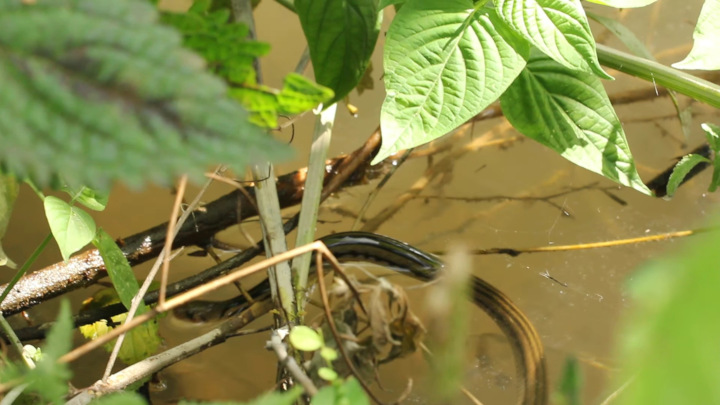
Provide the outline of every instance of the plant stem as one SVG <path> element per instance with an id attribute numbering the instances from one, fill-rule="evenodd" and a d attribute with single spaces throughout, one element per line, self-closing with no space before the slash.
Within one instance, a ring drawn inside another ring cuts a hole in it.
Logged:
<path id="1" fill-rule="evenodd" d="M 325 167 L 337 106 L 336 102 L 317 115 L 310 155 L 304 193 L 302 199 L 298 230 L 295 246 L 301 246 L 310 243 L 314 240 L 319 207 L 323 188 Z M 293 273 L 297 275 L 296 295 L 296 301 L 299 313 L 301 313 L 304 305 L 304 295 L 306 290 L 310 264 L 312 258 L 311 254 L 305 254 L 293 259 Z"/>
<path id="2" fill-rule="evenodd" d="M 710 82 L 673 68 L 611 48 L 601 44 L 597 44 L 597 51 L 599 62 L 603 65 L 665 87 L 686 95 L 716 108 L 720 108 L 720 87 Z"/>
<path id="3" fill-rule="evenodd" d="M 283 228 L 282 219 L 276 185 L 276 181 L 273 166 L 267 162 L 253 165 L 252 172 L 255 183 L 255 195 L 257 202 L 259 214 L 261 221 L 266 249 L 266 256 L 270 257 L 287 251 L 287 245 Z M 297 318 L 297 312 L 290 265 L 286 262 L 282 262 L 268 270 L 268 276 L 271 284 L 272 298 L 274 303 L 282 308 L 286 316 L 286 321 L 293 323 Z M 236 22 L 244 23 L 248 26 L 251 38 L 255 38 L 255 28 L 251 0 L 231 0 L 232 13 Z M 259 60 L 255 59 L 254 64 L 258 85 L 262 82 L 261 70 Z"/>

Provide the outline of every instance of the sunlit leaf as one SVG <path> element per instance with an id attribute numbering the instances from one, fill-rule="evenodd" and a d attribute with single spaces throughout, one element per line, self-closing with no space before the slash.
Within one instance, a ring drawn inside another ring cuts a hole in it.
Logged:
<path id="1" fill-rule="evenodd" d="M 515 36 L 490 7 L 475 9 L 472 0 L 414 0 L 404 4 L 393 20 L 386 39 L 384 58 L 384 78 L 387 95 L 381 111 L 382 147 L 372 162 L 375 163 L 400 150 L 427 143 L 451 131 L 481 111 L 501 95 L 523 68 L 528 51 L 527 43 Z"/>
<path id="2" fill-rule="evenodd" d="M 228 97 L 223 82 L 205 72 L 204 61 L 181 47 L 181 38 L 175 31 L 156 23 L 157 13 L 152 5 L 142 0 L 5 0 L 0 3 L 0 107 L 0 163 L 5 169 L 18 175 L 31 177 L 42 187 L 59 175 L 74 187 L 84 184 L 95 188 L 106 189 L 114 179 L 119 179 L 136 186 L 149 181 L 167 184 L 180 174 L 188 173 L 199 180 L 210 163 L 227 163 L 240 171 L 247 163 L 288 155 L 289 149 L 249 123 L 242 107 Z"/>
<path id="3" fill-rule="evenodd" d="M 377 7 L 377 0 L 295 0 L 294 4 L 307 40 L 316 81 L 334 91 L 334 97 L 326 103 L 326 106 L 343 99 L 360 81 L 368 65 L 377 40 L 383 15 Z"/>
<path id="4" fill-rule="evenodd" d="M 720 36 L 720 0 L 705 0 L 693 34 L 693 47 L 687 57 L 683 60 L 672 65 L 674 67 L 681 69 L 690 69 L 713 70 L 720 69 L 720 53 L 718 53 L 718 39 Z"/>
<path id="5" fill-rule="evenodd" d="M 63 190 L 73 198 L 75 202 L 79 203 L 90 209 L 97 211 L 102 211 L 105 209 L 109 199 L 109 193 L 104 191 L 95 190 L 84 186 L 80 186 L 79 190 L 64 185 Z"/>
<path id="6" fill-rule="evenodd" d="M 71 255 L 79 250 L 89 243 L 94 238 L 96 229 L 95 222 L 89 214 L 78 207 L 74 207 L 56 197 L 49 196 L 44 199 L 44 205 L 45 213 L 53 235 L 59 247 L 64 260 L 67 260 Z"/>
<path id="7" fill-rule="evenodd" d="M 703 156 L 695 154 L 690 154 L 683 157 L 675 166 L 668 180 L 667 189 L 667 196 L 672 197 L 690 171 L 697 165 L 701 163 L 708 163 L 711 161 Z"/>
<path id="8" fill-rule="evenodd" d="M 649 195 L 650 191 L 640 179 L 622 127 L 599 79 L 590 74 L 567 69 L 545 56 L 538 54 L 532 58 L 527 67 L 501 98 L 501 106 L 505 115 L 513 126 L 525 135 L 556 151 L 573 163 Z"/>
<path id="9" fill-rule="evenodd" d="M 324 380 L 327 381 L 334 381 L 338 378 L 338 374 L 333 369 L 326 367 L 320 367 L 317 371 L 319 377 Z"/>
<path id="10" fill-rule="evenodd" d="M 290 333 L 289 340 L 293 347 L 299 350 L 306 351 L 314 351 L 320 349 L 324 343 L 320 334 L 313 329 L 306 326 L 301 325 L 293 328 Z"/>
<path id="11" fill-rule="evenodd" d="M 716 291 L 720 281 L 720 274 L 717 270 L 720 262 L 720 234 L 714 233 L 706 236 L 700 236 L 674 257 L 658 259 L 633 275 L 628 286 L 634 300 L 633 311 L 627 318 L 622 332 L 620 348 L 617 358 L 623 361 L 623 372 L 616 377 L 616 386 L 627 385 L 615 402 L 621 405 L 652 404 L 657 405 L 696 404 L 720 404 L 720 386 L 717 382 L 717 377 L 720 373 L 720 321 L 720 294 Z"/>
<path id="12" fill-rule="evenodd" d="M 4 236 L 10 219 L 14 203 L 17 197 L 19 188 L 16 180 L 14 176 L 0 173 L 0 243 Z M 0 244 L 0 266 L 7 266 L 14 269 L 17 265 L 10 259 L 7 256 L 3 250 L 1 242 Z"/>
<path id="13" fill-rule="evenodd" d="M 595 44 L 584 10 L 579 0 L 497 0 L 495 4 L 498 15 L 516 32 L 541 51 L 566 68 L 593 73 L 602 78 L 611 79 L 609 75 L 603 71 L 597 59 Z"/>

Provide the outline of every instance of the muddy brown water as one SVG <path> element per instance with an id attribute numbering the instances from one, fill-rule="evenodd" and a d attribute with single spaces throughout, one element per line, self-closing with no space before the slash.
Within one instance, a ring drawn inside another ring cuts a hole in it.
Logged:
<path id="1" fill-rule="evenodd" d="M 525 139 L 502 148 L 486 147 L 458 158 L 450 171 L 439 177 L 386 222 L 377 231 L 428 250 L 442 250 L 458 240 L 473 248 L 504 247 L 517 248 L 612 240 L 694 228 L 705 225 L 719 198 L 705 193 L 709 172 L 687 183 L 671 201 L 647 197 L 612 184 L 568 162 L 533 141 Z M 556 386 L 565 359 L 572 354 L 580 359 L 584 376 L 583 399 L 587 404 L 600 403 L 613 389 L 611 382 L 617 362 L 612 353 L 621 315 L 632 305 L 625 295 L 624 284 L 642 263 L 674 250 L 685 242 L 673 241 L 574 252 L 522 255 L 518 257 L 486 256 L 473 258 L 475 273 L 505 292 L 527 313 L 541 335 L 547 351 L 551 390 Z M 173 366 L 161 373 L 168 389 L 153 394 L 155 403 L 172 403 L 181 398 L 228 400 L 247 400 L 273 387 L 276 368 L 274 357 L 264 349 L 266 334 L 236 338 Z M 718 122 L 717 112 L 701 104 L 693 104 L 694 124 L 691 136 L 684 140 L 669 98 L 660 97 L 617 107 L 644 180 L 648 180 L 671 164 L 674 158 L 704 141 L 698 125 L 705 121 Z M 513 404 L 519 386 L 509 346 L 492 322 L 480 310 L 472 309 L 465 385 L 486 404 Z M 664 64 L 684 58 L 701 3 L 672 0 L 641 9 L 619 12 L 591 5 L 591 10 L 620 18 L 631 27 Z M 130 235 L 167 219 L 173 198 L 167 190 L 151 186 L 138 193 L 117 185 L 106 212 L 93 214 L 99 224 L 115 237 Z M 294 68 L 304 46 L 296 16 L 274 3 L 264 0 L 257 10 L 259 37 L 273 45 L 272 53 L 261 61 L 266 84 L 279 87 L 283 76 Z M 376 128 L 383 96 L 380 53 L 373 57 L 375 89 L 350 98 L 361 112 L 355 119 L 340 106 L 330 156 L 355 149 Z M 23 261 L 48 232 L 40 202 L 29 189 L 23 189 L 3 245 L 14 261 Z M 427 391 L 427 365 L 419 354 L 381 368 L 380 375 L 387 392 L 381 395 L 388 400 L 397 397 L 411 377 L 416 388 L 407 401 L 424 403 Z M 340 192 L 324 204 L 318 234 L 351 229 L 353 219 L 340 214 L 338 206 L 356 213 L 375 183 Z M 404 164 L 367 211 L 372 218 L 408 190 L 426 170 L 427 160 L 418 158 Z M 278 174 L 304 166 L 314 120 L 309 114 L 297 120 L 294 144 L 299 152 L 295 160 L 278 165 Z M 179 344 L 213 327 L 189 325 L 169 317 L 160 320 L 167 348 Z M 100 376 L 107 354 L 97 352 L 76 362 L 74 384 L 80 387 L 94 382 Z M 466 144 L 493 131 L 515 136 L 502 118 L 477 123 L 457 144 Z M 490 201 L 464 201 L 451 198 L 481 199 L 493 196 L 544 196 L 592 184 L 596 186 L 551 199 L 561 210 L 543 201 L 494 200 Z M 174 263 L 171 276 L 177 279 L 212 265 L 210 259 L 183 256 Z M 651 88 L 650 84 L 610 71 L 618 80 L 605 84 L 610 96 L 632 89 Z M 29 311 L 37 322 L 54 318 L 56 306 L 47 303 Z M 416 312 L 423 317 L 424 289 L 410 289 Z M 59 260 L 55 246 L 41 255 L 37 268 Z M 71 294 L 74 310 L 98 286 Z M 214 185 L 204 200 L 208 201 L 229 191 L 225 185 Z M 237 229 L 223 232 L 224 241 L 244 243 Z M 622 206 L 598 189 L 606 187 L 628 204 Z M 229 288 L 212 296 L 220 300 L 234 292 Z M 139 276 L 147 272 L 148 265 L 138 267 Z M 607 44 L 621 46 L 610 35 Z M 252 326 L 266 325 L 269 319 L 262 319 Z M 593 24 L 594 32 L 602 36 L 602 29 Z M 686 106 L 690 100 L 680 96 L 680 102 Z M 257 225 L 248 224 L 249 231 L 257 231 Z M 415 283 L 394 279 L 405 286 Z M 3 280 L 12 277 L 6 270 Z"/>

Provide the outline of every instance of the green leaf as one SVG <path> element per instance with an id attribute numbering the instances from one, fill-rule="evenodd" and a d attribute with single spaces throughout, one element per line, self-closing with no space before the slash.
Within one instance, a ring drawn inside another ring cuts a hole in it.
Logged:
<path id="1" fill-rule="evenodd" d="M 382 147 L 372 163 L 376 163 L 397 151 L 427 143 L 451 131 L 481 111 L 501 95 L 523 68 L 528 52 L 527 43 L 517 38 L 502 22 L 493 10 L 488 8 L 474 9 L 472 0 L 414 0 L 404 4 L 393 20 L 386 39 L 384 58 L 384 78 L 387 95 L 381 111 Z"/>
<path id="2" fill-rule="evenodd" d="M 131 267 L 122 251 L 117 245 L 111 236 L 102 229 L 99 229 L 93 242 L 100 254 L 104 262 L 113 285 L 121 301 L 127 310 L 130 308 L 133 297 L 139 292 L 139 286 Z M 147 308 L 145 304 L 142 304 L 138 311 L 139 314 L 143 313 Z"/>
<path id="3" fill-rule="evenodd" d="M 707 140 L 709 145 L 711 149 L 714 153 L 720 153 L 720 126 L 710 123 L 702 123 L 701 128 L 705 131 Z"/>
<path id="4" fill-rule="evenodd" d="M 97 211 L 102 211 L 105 209 L 109 199 L 109 193 L 107 192 L 95 190 L 84 186 L 81 186 L 79 190 L 70 187 L 66 185 L 62 188 L 74 201 L 79 203 L 90 209 Z"/>
<path id="5" fill-rule="evenodd" d="M 314 83 L 303 76 L 295 73 L 289 73 L 284 80 L 283 87 L 277 96 L 278 110 L 279 114 L 298 114 L 316 107 L 321 103 L 324 103 L 333 98 L 334 94 L 332 90 Z"/>
<path id="6" fill-rule="evenodd" d="M 649 195 L 650 191 L 640 179 L 622 127 L 600 81 L 593 75 L 568 69 L 543 55 L 535 55 L 528 64 L 526 68 L 501 98 L 501 106 L 506 117 L 515 128 L 525 135 L 556 151 L 573 163 Z"/>
<path id="7" fill-rule="evenodd" d="M 333 97 L 332 90 L 316 84 L 298 74 L 290 73 L 285 77 L 283 87 L 279 92 L 266 86 L 256 85 L 246 85 L 230 89 L 230 95 L 246 107 L 251 113 L 251 121 L 257 125 L 269 128 L 274 128 L 278 126 L 278 114 L 298 114 L 314 108 Z"/>
<path id="8" fill-rule="evenodd" d="M 49 196 L 44 199 L 44 205 L 45 213 L 53 235 L 59 247 L 64 260 L 67 260 L 71 255 L 79 250 L 92 241 L 95 235 L 96 228 L 95 223 L 91 216 L 80 208 L 74 207 L 56 197 Z"/>
<path id="9" fill-rule="evenodd" d="M 301 325 L 293 328 L 289 335 L 289 340 L 293 347 L 299 350 L 306 351 L 314 351 L 320 349 L 324 344 L 323 340 L 319 333 L 312 329 L 306 326 Z"/>
<path id="10" fill-rule="evenodd" d="M 29 389 L 36 392 L 46 400 L 56 404 L 65 404 L 64 398 L 68 391 L 68 382 L 72 375 L 68 363 L 59 363 L 58 359 L 72 348 L 72 338 L 73 324 L 69 301 L 64 298 L 60 304 L 58 318 L 48 334 L 46 342 L 42 349 L 41 359 L 36 363 L 36 367 L 28 372 L 26 380 L 30 385 Z"/>
<path id="11" fill-rule="evenodd" d="M 619 8 L 634 8 L 643 7 L 656 2 L 658 0 L 586 0 L 593 3 Z"/>
<path id="12" fill-rule="evenodd" d="M 693 35 L 693 47 L 687 57 L 683 60 L 672 65 L 674 68 L 685 69 L 715 70 L 720 69 L 720 54 L 718 54 L 718 39 L 720 36 L 720 0 L 705 0 L 696 26 Z"/>
<path id="13" fill-rule="evenodd" d="M 124 391 L 107 395 L 94 400 L 89 404 L 94 405 L 146 405 L 147 403 L 143 397 L 139 394 L 135 392 L 128 391 Z"/>
<path id="14" fill-rule="evenodd" d="M 133 364 L 146 358 L 156 352 L 162 343 L 158 330 L 158 324 L 155 318 L 134 328 L 127 333 L 118 355 L 119 358 L 126 364 Z M 111 318 L 113 324 L 109 326 L 107 320 L 103 320 L 87 325 L 80 326 L 79 330 L 86 339 L 94 340 L 108 333 L 117 325 L 122 324 L 125 320 L 128 314 L 120 314 Z M 83 311 L 111 305 L 120 301 L 115 290 L 111 289 L 104 289 L 97 292 L 89 302 L 84 303 Z M 111 340 L 102 347 L 109 352 L 113 349 L 116 339 Z M 138 311 L 140 313 L 144 312 L 146 307 L 143 305 L 143 309 Z"/>
<path id="15" fill-rule="evenodd" d="M 18 183 L 14 176 L 0 173 L 0 242 L 5 234 L 11 215 L 14 203 L 17 197 L 19 189 Z M 10 259 L 9 259 L 3 250 L 1 243 L 0 244 L 0 266 L 7 266 L 14 269 L 17 265 Z"/>
<path id="16" fill-rule="evenodd" d="M 574 356 L 570 356 L 566 360 L 563 370 L 558 391 L 555 393 L 553 403 L 560 405 L 581 405 L 582 386 L 581 369 L 578 360 Z"/>
<path id="17" fill-rule="evenodd" d="M 320 367 L 317 372 L 318 372 L 318 376 L 322 379 L 330 382 L 334 381 L 338 378 L 338 374 L 332 369 L 328 367 Z"/>
<path id="18" fill-rule="evenodd" d="M 700 155 L 694 154 L 690 154 L 683 157 L 675 166 L 668 180 L 667 189 L 667 196 L 672 197 L 687 175 L 697 164 L 704 162 L 709 163 L 710 160 Z"/>
<path id="19" fill-rule="evenodd" d="M 496 9 L 499 16 L 517 33 L 555 61 L 569 69 L 595 73 L 599 78 L 612 79 L 602 68 L 597 59 L 595 44 L 585 13 L 579 0 L 496 0 Z"/>
<path id="20" fill-rule="evenodd" d="M 338 357 L 338 351 L 330 347 L 322 347 L 320 352 L 320 356 L 326 361 L 331 362 L 337 359 Z"/>
<path id="21" fill-rule="evenodd" d="M 207 73 L 202 60 L 181 47 L 181 38 L 175 31 L 157 24 L 157 13 L 152 5 L 142 0 L 39 0 L 35 1 L 5 0 L 0 3 L 0 100 L 0 165 L 15 174 L 33 178 L 39 186 L 47 185 L 58 173 L 74 187 L 82 184 L 105 190 L 114 179 L 121 179 L 134 187 L 149 181 L 166 184 L 181 174 L 188 173 L 197 181 L 210 163 L 226 163 L 239 170 L 249 163 L 288 155 L 289 149 L 249 123 L 242 107 L 227 97 L 224 83 Z"/>
<path id="22" fill-rule="evenodd" d="M 720 321 L 720 295 L 717 290 L 720 280 L 720 274 L 717 270 L 720 259 L 720 235 L 716 232 L 705 236 L 699 236 L 673 257 L 656 260 L 633 274 L 628 287 L 633 300 L 632 311 L 625 319 L 617 358 L 623 360 L 622 372 L 617 376 L 617 386 L 631 381 L 615 401 L 620 405 L 652 404 L 656 405 L 685 404 L 720 404 L 720 386 L 717 382 L 717 377 L 720 373 Z"/>
<path id="23" fill-rule="evenodd" d="M 339 399 L 336 386 L 329 385 L 322 388 L 318 391 L 316 395 L 311 398 L 311 405 L 336 405 Z"/>
<path id="24" fill-rule="evenodd" d="M 353 377 L 349 377 L 340 387 L 341 397 L 345 400 L 341 403 L 348 405 L 369 405 L 370 403 L 368 396 L 363 388 L 357 379 Z"/>
<path id="25" fill-rule="evenodd" d="M 214 401 L 209 402 L 203 401 L 202 402 L 194 401 L 181 400 L 178 405 L 258 405 L 291 405 L 297 401 L 303 393 L 303 389 L 297 386 L 285 392 L 270 392 L 260 396 L 251 401 L 247 402 L 223 401 Z"/>
<path id="26" fill-rule="evenodd" d="M 328 106 L 344 98 L 360 81 L 368 65 L 376 43 L 382 20 L 382 13 L 377 7 L 377 0 L 295 0 L 294 4 L 307 40 L 316 81 L 334 91 L 334 97 L 324 105 Z"/>

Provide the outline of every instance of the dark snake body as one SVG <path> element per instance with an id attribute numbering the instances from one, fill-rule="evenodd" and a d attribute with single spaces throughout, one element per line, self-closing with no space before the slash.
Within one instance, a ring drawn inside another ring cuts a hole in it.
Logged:
<path id="1" fill-rule="evenodd" d="M 545 405 L 547 401 L 546 365 L 542 343 L 536 330 L 524 313 L 503 293 L 477 276 L 472 276 L 472 297 L 475 304 L 489 315 L 508 338 L 511 344 L 519 378 L 523 379 L 522 391 L 519 403 L 523 405 Z M 444 265 L 438 257 L 391 238 L 376 234 L 363 232 L 344 232 L 320 238 L 340 261 L 366 261 L 381 265 L 423 281 L 430 281 L 438 275 Z M 230 300 L 218 302 L 197 302 L 188 307 L 183 307 L 180 316 L 192 321 L 199 322 L 231 316 L 245 308 L 248 303 L 243 299 L 234 298 Z M 269 284 L 266 280 L 248 292 L 254 297 L 269 296 Z"/>

